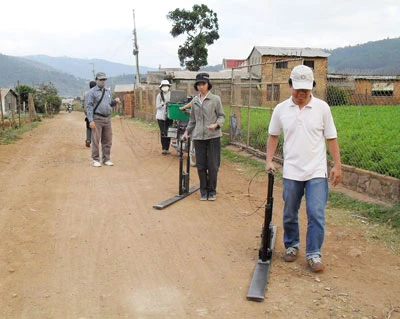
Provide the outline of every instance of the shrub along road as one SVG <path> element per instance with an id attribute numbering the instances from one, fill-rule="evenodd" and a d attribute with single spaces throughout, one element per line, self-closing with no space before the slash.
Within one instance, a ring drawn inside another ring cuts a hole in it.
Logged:
<path id="1" fill-rule="evenodd" d="M 335 211 L 329 213 L 323 261 L 327 264 L 325 272 L 317 275 L 308 271 L 304 257 L 304 244 L 298 261 L 285 264 L 281 258 L 283 253 L 281 217 L 282 213 L 281 185 L 276 183 L 273 221 L 279 227 L 266 300 L 262 303 L 248 302 L 245 297 L 255 264 L 264 209 L 254 212 L 254 200 L 265 200 L 266 180 L 258 179 L 251 184 L 251 195 L 247 196 L 249 181 L 238 164 L 222 163 L 219 179 L 217 202 L 199 202 L 197 193 L 161 211 L 153 209 L 152 205 L 175 195 L 178 190 L 178 159 L 175 155 L 161 156 L 158 130 L 145 124 L 117 118 L 113 118 L 114 140 L 112 152 L 113 167 L 92 168 L 88 149 L 84 147 L 84 123 L 82 113 L 74 112 L 70 114 L 62 112 L 53 119 L 44 121 L 39 127 L 27 133 L 16 144 L 0 146 L 0 274 L 0 318 L 288 318 L 400 318 L 400 257 L 379 244 L 367 242 L 361 229 L 329 223 L 335 216 Z M 303 206 L 301 213 L 301 235 L 304 240 L 305 223 Z M 192 172 L 192 185 L 198 181 L 195 168 Z"/>

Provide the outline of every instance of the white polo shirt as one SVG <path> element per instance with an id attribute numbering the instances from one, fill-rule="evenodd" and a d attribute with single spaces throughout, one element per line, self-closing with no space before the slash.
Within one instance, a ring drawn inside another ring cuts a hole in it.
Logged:
<path id="1" fill-rule="evenodd" d="M 337 138 L 337 133 L 329 106 L 326 102 L 315 97 L 311 96 L 311 100 L 306 106 L 301 109 L 294 103 L 291 97 L 276 106 L 273 112 L 268 131 L 270 135 L 280 135 L 282 131 L 284 135 L 284 143 L 283 150 L 284 154 L 283 177 L 291 180 L 304 181 L 319 177 L 327 177 L 326 145 L 325 140 L 330 139 Z"/>

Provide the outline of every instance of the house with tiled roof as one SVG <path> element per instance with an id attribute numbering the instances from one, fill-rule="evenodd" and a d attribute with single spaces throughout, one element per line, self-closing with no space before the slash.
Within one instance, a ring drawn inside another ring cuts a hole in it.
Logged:
<path id="1" fill-rule="evenodd" d="M 245 59 L 223 59 L 222 68 L 225 69 L 230 69 L 242 66 L 243 65 L 247 62 L 246 61 Z"/>

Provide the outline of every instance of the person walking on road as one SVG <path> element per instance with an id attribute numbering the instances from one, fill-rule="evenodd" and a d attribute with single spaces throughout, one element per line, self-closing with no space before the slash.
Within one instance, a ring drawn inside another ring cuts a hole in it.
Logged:
<path id="1" fill-rule="evenodd" d="M 107 78 L 105 73 L 101 72 L 96 74 L 96 86 L 91 89 L 88 94 L 87 109 L 87 117 L 89 121 L 89 126 L 92 130 L 91 141 L 91 156 L 93 160 L 93 167 L 101 167 L 100 156 L 99 154 L 100 142 L 102 147 L 102 161 L 105 166 L 113 166 L 114 164 L 110 159 L 111 148 L 112 144 L 112 132 L 111 119 L 112 107 L 114 107 L 120 102 L 119 98 L 112 99 L 110 89 L 105 87 Z"/>
<path id="2" fill-rule="evenodd" d="M 86 147 L 90 147 L 91 141 L 91 132 L 90 123 L 87 117 L 87 110 L 86 112 L 87 107 L 88 97 L 89 91 L 87 91 L 85 95 L 84 105 L 84 109 L 86 126 L 86 134 L 85 145 Z M 94 88 L 92 87 L 96 86 L 96 82 L 94 81 L 90 81 L 89 85 L 89 89 Z"/>
<path id="3" fill-rule="evenodd" d="M 283 132 L 284 137 L 283 152 L 284 156 L 283 167 L 283 193 L 284 205 L 283 220 L 285 253 L 283 257 L 286 262 L 292 262 L 296 260 L 300 246 L 298 214 L 302 198 L 305 194 L 306 202 L 306 211 L 308 220 L 306 238 L 306 258 L 309 266 L 313 272 L 323 271 L 324 267 L 321 258 L 321 248 L 323 244 L 325 232 L 325 209 L 328 197 L 328 180 L 326 150 L 326 140 L 334 164 L 329 176 L 332 181 L 332 185 L 336 186 L 341 180 L 341 163 L 339 146 L 337 138 L 337 132 L 329 106 L 326 102 L 315 97 L 311 93 L 315 83 L 312 69 L 304 65 L 295 66 L 290 75 L 289 84 L 291 91 L 291 97 L 277 105 L 274 109 L 268 129 L 269 135 L 267 144 L 266 171 L 275 170 L 273 159 L 278 143 L 279 135 Z"/>
<path id="4" fill-rule="evenodd" d="M 191 100 L 191 110 L 189 122 L 182 138 L 187 139 L 190 133 L 194 143 L 196 158 L 196 163 L 198 174 L 200 181 L 200 200 L 204 201 L 207 200 L 212 201 L 216 200 L 217 178 L 220 164 L 222 127 L 225 120 L 225 116 L 220 97 L 211 93 L 212 84 L 211 84 L 208 73 L 198 73 L 193 87 L 200 93 Z"/>
<path id="5" fill-rule="evenodd" d="M 162 80 L 159 86 L 160 92 L 156 98 L 156 117 L 160 130 L 162 153 L 164 155 L 170 154 L 169 147 L 170 149 L 171 138 L 168 137 L 168 127 L 172 124 L 172 120 L 168 119 L 167 114 L 167 104 L 170 100 L 170 84 L 168 80 Z"/>

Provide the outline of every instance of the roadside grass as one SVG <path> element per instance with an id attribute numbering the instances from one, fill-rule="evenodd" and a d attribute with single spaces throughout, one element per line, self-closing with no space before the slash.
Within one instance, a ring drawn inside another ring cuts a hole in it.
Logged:
<path id="1" fill-rule="evenodd" d="M 22 134 L 35 128 L 39 126 L 40 122 L 41 121 L 34 121 L 36 122 L 22 124 L 21 128 L 14 129 L 12 128 L 8 128 L 4 130 L 0 130 L 0 145 L 4 145 L 13 143 L 18 140 L 20 139 Z"/>
<path id="2" fill-rule="evenodd" d="M 393 205 L 384 205 L 364 202 L 353 198 L 345 194 L 331 189 L 329 193 L 329 198 L 326 210 L 327 220 L 330 224 L 343 227 L 349 230 L 353 228 L 361 229 L 364 233 L 367 240 L 383 243 L 387 247 L 394 253 L 400 254 L 400 202 Z M 250 178 L 265 169 L 265 161 L 251 157 L 244 156 L 223 147 L 228 144 L 223 142 L 222 156 L 225 161 L 239 165 L 243 174 L 248 178 Z M 282 182 L 282 175 L 277 171 L 275 181 Z"/>
<path id="3" fill-rule="evenodd" d="M 400 254 L 400 202 L 390 205 L 385 205 L 360 201 L 340 192 L 334 190 L 330 190 L 327 208 L 327 220 L 333 225 L 344 227 L 348 230 L 355 227 L 363 231 L 367 240 L 374 242 L 382 243 L 395 254 Z"/>
<path id="4" fill-rule="evenodd" d="M 124 121 L 139 123 L 142 129 L 143 128 L 148 129 L 154 132 L 155 131 L 159 130 L 159 127 L 157 121 L 149 121 L 145 119 L 139 118 L 127 118 L 123 119 L 122 116 L 120 119 Z"/>

